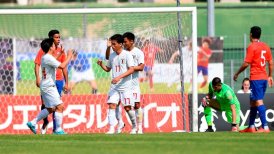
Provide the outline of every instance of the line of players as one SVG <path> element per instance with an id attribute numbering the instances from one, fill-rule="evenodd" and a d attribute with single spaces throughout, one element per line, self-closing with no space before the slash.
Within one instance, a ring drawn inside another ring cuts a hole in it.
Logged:
<path id="1" fill-rule="evenodd" d="M 121 133 L 125 125 L 121 116 L 120 103 L 123 105 L 131 120 L 132 126 L 131 134 L 143 134 L 142 125 L 143 113 L 140 107 L 140 96 L 139 75 L 139 71 L 143 71 L 144 67 L 144 55 L 142 51 L 134 46 L 135 35 L 131 32 L 127 32 L 123 35 L 117 34 L 113 35 L 108 42 L 108 45 L 106 53 L 106 59 L 109 59 L 107 65 L 104 65 L 102 61 L 98 60 L 97 64 L 101 66 L 103 70 L 108 72 L 113 69 L 111 85 L 108 95 L 108 100 L 107 102 L 109 106 L 108 117 L 110 128 L 107 134 Z M 35 60 L 35 66 L 36 86 L 40 88 L 42 101 L 41 112 L 31 121 L 26 124 L 35 135 L 37 132 L 35 126 L 40 120 L 45 119 L 41 129 L 41 134 L 45 134 L 49 123 L 47 117 L 49 114 L 53 113 L 53 134 L 66 134 L 61 127 L 63 118 L 62 113 L 64 109 L 62 100 L 61 99 L 61 95 L 62 91 L 66 92 L 69 90 L 68 79 L 67 66 L 69 62 L 76 54 L 76 52 L 69 50 L 66 57 L 63 47 L 59 47 L 60 41 L 60 34 L 58 30 L 51 30 L 48 34 L 49 38 L 42 41 L 41 44 L 41 48 L 38 53 Z M 115 117 L 118 121 L 118 127 L 116 131 L 114 127 L 116 122 Z M 42 72 L 42 79 L 40 79 L 39 70 L 40 72 L 40 65 Z M 114 52 L 110 53 L 111 47 Z M 65 80 L 65 86 L 64 83 L 64 78 Z"/>
<path id="2" fill-rule="evenodd" d="M 142 133 L 142 111 L 140 108 L 140 89 L 138 79 L 138 72 L 143 70 L 144 66 L 144 55 L 142 51 L 134 46 L 135 35 L 127 31 L 124 35 L 116 34 L 111 37 L 106 53 L 106 59 L 109 59 L 106 65 L 99 59 L 97 63 L 102 69 L 108 72 L 112 69 L 112 79 L 107 102 L 109 106 L 108 117 L 110 128 L 107 134 L 120 133 L 123 127 L 125 126 L 122 120 L 119 105 L 121 103 L 129 116 L 132 124 L 131 134 L 137 134 L 137 129 L 136 114 L 138 121 L 138 133 Z M 266 109 L 263 103 L 264 95 L 268 84 L 271 88 L 273 84 L 272 73 L 272 68 L 273 62 L 270 48 L 265 43 L 260 42 L 261 28 L 259 27 L 255 26 L 250 29 L 250 39 L 251 43 L 247 50 L 247 55 L 243 64 L 234 76 L 234 80 L 237 80 L 238 75 L 250 65 L 251 65 L 250 81 L 251 85 L 250 106 L 251 111 L 250 116 L 249 127 L 239 132 L 269 132 L 269 130 L 266 119 Z M 51 56 L 42 56 L 42 77 L 41 84 L 36 79 L 36 83 L 41 90 L 42 99 L 46 108 L 42 110 L 36 118 L 27 124 L 31 131 L 36 134 L 35 126 L 37 122 L 46 117 L 55 110 L 54 119 L 56 120 L 54 128 L 54 133 L 59 134 L 65 134 L 65 132 L 61 129 L 63 108 L 61 99 L 56 87 L 58 82 L 55 83 L 55 68 L 59 68 L 64 69 L 73 55 L 72 51 L 69 51 L 67 59 L 62 63 L 58 62 L 55 58 L 59 58 L 60 54 L 55 57 L 53 55 L 56 48 L 53 37 L 52 39 L 49 34 L 50 38 L 45 40 L 41 43 L 41 47 L 46 54 Z M 232 131 L 238 131 L 240 105 L 233 91 L 230 87 L 222 83 L 219 78 L 214 78 L 209 87 L 209 94 L 202 101 L 205 110 L 206 119 L 209 116 L 211 111 L 206 111 L 208 107 L 214 108 L 222 111 L 226 111 L 226 115 L 229 121 L 232 125 Z M 254 124 L 257 112 L 258 111 L 263 126 L 258 130 L 255 129 Z M 208 130 L 212 131 L 210 118 L 208 118 L 207 122 L 209 126 Z M 115 132 L 115 117 L 118 121 L 118 127 Z M 212 98 L 213 94 L 217 97 L 215 102 Z M 266 64 L 268 64 L 268 75 L 265 69 L 266 68 Z M 114 52 L 110 53 L 110 46 Z M 134 106 L 136 110 L 135 114 Z"/>

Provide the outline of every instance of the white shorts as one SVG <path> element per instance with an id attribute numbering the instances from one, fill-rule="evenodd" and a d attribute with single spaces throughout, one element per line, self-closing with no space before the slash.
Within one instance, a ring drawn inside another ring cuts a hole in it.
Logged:
<path id="1" fill-rule="evenodd" d="M 120 103 L 124 106 L 132 106 L 132 108 L 135 104 L 135 103 L 132 98 L 132 91 L 130 90 L 120 91 L 113 89 L 111 89 L 108 94 L 108 98 L 107 103 L 111 103 L 118 104 L 120 100 L 122 102 Z"/>
<path id="2" fill-rule="evenodd" d="M 78 72 L 74 70 L 73 70 L 71 78 L 71 82 L 75 82 L 76 83 L 82 81 L 88 81 L 95 80 L 95 76 L 92 68 L 91 66 L 88 70 L 82 72 Z"/>
<path id="3" fill-rule="evenodd" d="M 63 103 L 57 90 L 56 86 L 50 86 L 52 87 L 42 88 L 41 89 L 41 94 L 43 102 L 46 108 L 52 108 L 57 106 L 58 105 Z"/>
<path id="4" fill-rule="evenodd" d="M 134 103 L 139 102 L 140 102 L 140 94 L 141 96 L 140 87 L 138 86 L 134 86 L 132 90 L 132 92 L 133 96 L 132 94 L 133 101 Z"/>

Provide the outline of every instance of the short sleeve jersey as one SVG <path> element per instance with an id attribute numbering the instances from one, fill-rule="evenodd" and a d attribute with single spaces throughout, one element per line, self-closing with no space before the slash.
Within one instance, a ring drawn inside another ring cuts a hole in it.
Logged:
<path id="1" fill-rule="evenodd" d="M 231 111 L 230 105 L 235 104 L 236 108 L 236 109 L 240 109 L 240 104 L 237 98 L 237 97 L 232 89 L 227 85 L 223 83 L 222 84 L 222 88 L 220 92 L 215 92 L 212 85 L 212 82 L 210 82 L 209 87 L 209 94 L 214 94 L 212 95 L 216 96 L 216 99 L 219 103 L 220 101 L 221 110 L 224 111 Z"/>
<path id="2" fill-rule="evenodd" d="M 268 74 L 267 76 L 266 67 L 266 62 L 270 62 L 268 61 L 272 60 L 272 56 L 271 51 L 268 45 L 262 42 L 253 42 L 248 46 L 247 51 L 247 53 L 244 61 L 250 64 L 250 80 L 267 80 Z"/>
<path id="3" fill-rule="evenodd" d="M 41 88 L 45 88 L 56 85 L 55 84 L 56 78 L 56 69 L 61 63 L 55 59 L 52 55 L 48 54 L 46 54 L 42 57 L 41 62 L 42 77 L 40 86 Z"/>
<path id="4" fill-rule="evenodd" d="M 44 54 L 43 50 L 41 48 L 38 52 L 34 61 L 35 64 L 37 64 L 41 65 L 41 61 L 42 57 Z M 62 69 L 59 69 L 59 67 L 56 71 L 56 80 L 63 80 L 63 78 Z M 62 54 L 57 60 L 62 63 L 63 62 L 66 60 L 66 55 L 64 54 Z M 60 54 L 61 50 L 61 48 L 59 47 L 55 50 L 54 55 L 55 56 L 56 56 Z"/>
<path id="5" fill-rule="evenodd" d="M 156 46 L 152 44 L 150 44 L 142 48 L 142 50 L 144 53 L 144 57 L 145 65 L 148 66 L 153 67 L 154 65 L 154 64 L 156 53 L 160 51 L 160 50 L 161 49 Z"/>
<path id="6" fill-rule="evenodd" d="M 207 55 L 202 54 L 204 53 L 198 52 L 198 58 L 197 56 L 198 62 L 198 64 L 196 65 L 201 66 L 208 68 L 206 67 L 208 67 L 209 59 L 207 56 L 211 56 L 212 55 L 212 51 L 208 48 L 200 48 L 200 50 L 203 50 L 206 54 Z"/>
<path id="7" fill-rule="evenodd" d="M 106 66 L 112 70 L 112 79 L 119 76 L 127 71 L 129 67 L 133 67 L 134 65 L 133 57 L 128 51 L 124 50 L 119 54 L 118 56 L 116 52 L 113 52 L 110 54 L 109 61 L 108 61 Z M 116 84 L 112 84 L 111 87 L 117 90 L 121 91 L 132 88 L 132 75 L 130 75 L 123 78 Z"/>
<path id="8" fill-rule="evenodd" d="M 133 57 L 134 65 L 134 66 L 138 66 L 140 64 L 144 64 L 144 54 L 139 48 L 135 47 L 130 51 L 130 52 Z M 139 71 L 134 71 L 134 73 L 132 75 L 132 85 L 135 86 L 139 86 Z"/>

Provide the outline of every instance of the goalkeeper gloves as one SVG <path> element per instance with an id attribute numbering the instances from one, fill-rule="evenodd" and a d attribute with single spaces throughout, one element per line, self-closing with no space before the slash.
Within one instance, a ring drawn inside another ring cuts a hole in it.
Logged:
<path id="1" fill-rule="evenodd" d="M 204 107 L 208 106 L 209 102 L 208 103 L 209 99 L 208 96 L 204 96 L 206 97 L 203 97 L 201 102 L 203 107 Z"/>

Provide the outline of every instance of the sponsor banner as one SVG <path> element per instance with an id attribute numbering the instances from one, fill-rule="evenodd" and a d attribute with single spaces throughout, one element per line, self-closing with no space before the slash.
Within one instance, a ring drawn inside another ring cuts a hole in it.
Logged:
<path id="1" fill-rule="evenodd" d="M 75 95 L 73 96 L 63 96 L 62 100 L 63 100 L 65 108 L 63 115 L 64 116 L 63 125 L 64 130 L 68 133 L 105 133 L 108 129 L 108 125 L 107 112 L 108 106 L 106 103 L 107 95 Z M 182 112 L 182 96 L 179 94 L 152 94 L 148 95 L 142 95 L 142 104 L 144 116 L 143 124 L 144 132 L 174 132 L 183 131 L 183 117 L 189 122 L 189 117 L 187 108 L 184 112 Z M 0 96 L 1 103 L 0 104 L 1 111 L 0 116 L 0 134 L 29 134 L 31 133 L 26 124 L 29 121 L 35 118 L 40 111 L 41 101 L 39 96 Z M 126 124 L 126 131 L 129 132 L 131 128 L 130 121 L 123 110 L 123 119 Z M 37 131 L 39 132 L 42 125 L 42 119 L 37 126 Z M 52 121 L 49 125 L 49 132 L 52 132 Z M 185 124 L 188 131 L 189 129 L 189 124 Z M 52 117 L 50 114 L 49 118 L 50 122 Z M 188 103 L 186 99 L 186 107 Z M 184 117 L 181 113 L 185 113 Z"/>
<path id="2" fill-rule="evenodd" d="M 248 126 L 249 122 L 250 107 L 249 98 L 249 94 L 236 94 L 240 103 L 241 107 L 241 111 L 240 115 L 241 119 L 240 124 L 240 128 L 244 128 L 244 127 Z M 273 132 L 274 128 L 274 113 L 273 104 L 274 100 L 273 95 L 274 94 L 268 93 L 266 95 L 265 93 L 264 103 L 267 109 L 266 112 L 266 119 L 268 122 L 269 129 L 270 128 Z M 213 122 L 217 131 L 230 131 L 231 129 L 231 124 L 228 123 L 226 119 L 225 112 L 221 112 L 213 111 Z M 203 112 L 203 107 L 199 106 L 198 110 L 199 114 L 199 131 L 204 132 L 207 128 L 207 126 Z M 260 119 L 257 114 L 257 117 L 255 121 L 255 126 L 260 128 L 261 124 L 261 123 Z M 197 96 L 200 98 L 197 100 L 200 100 L 206 95 L 202 95 Z"/>

